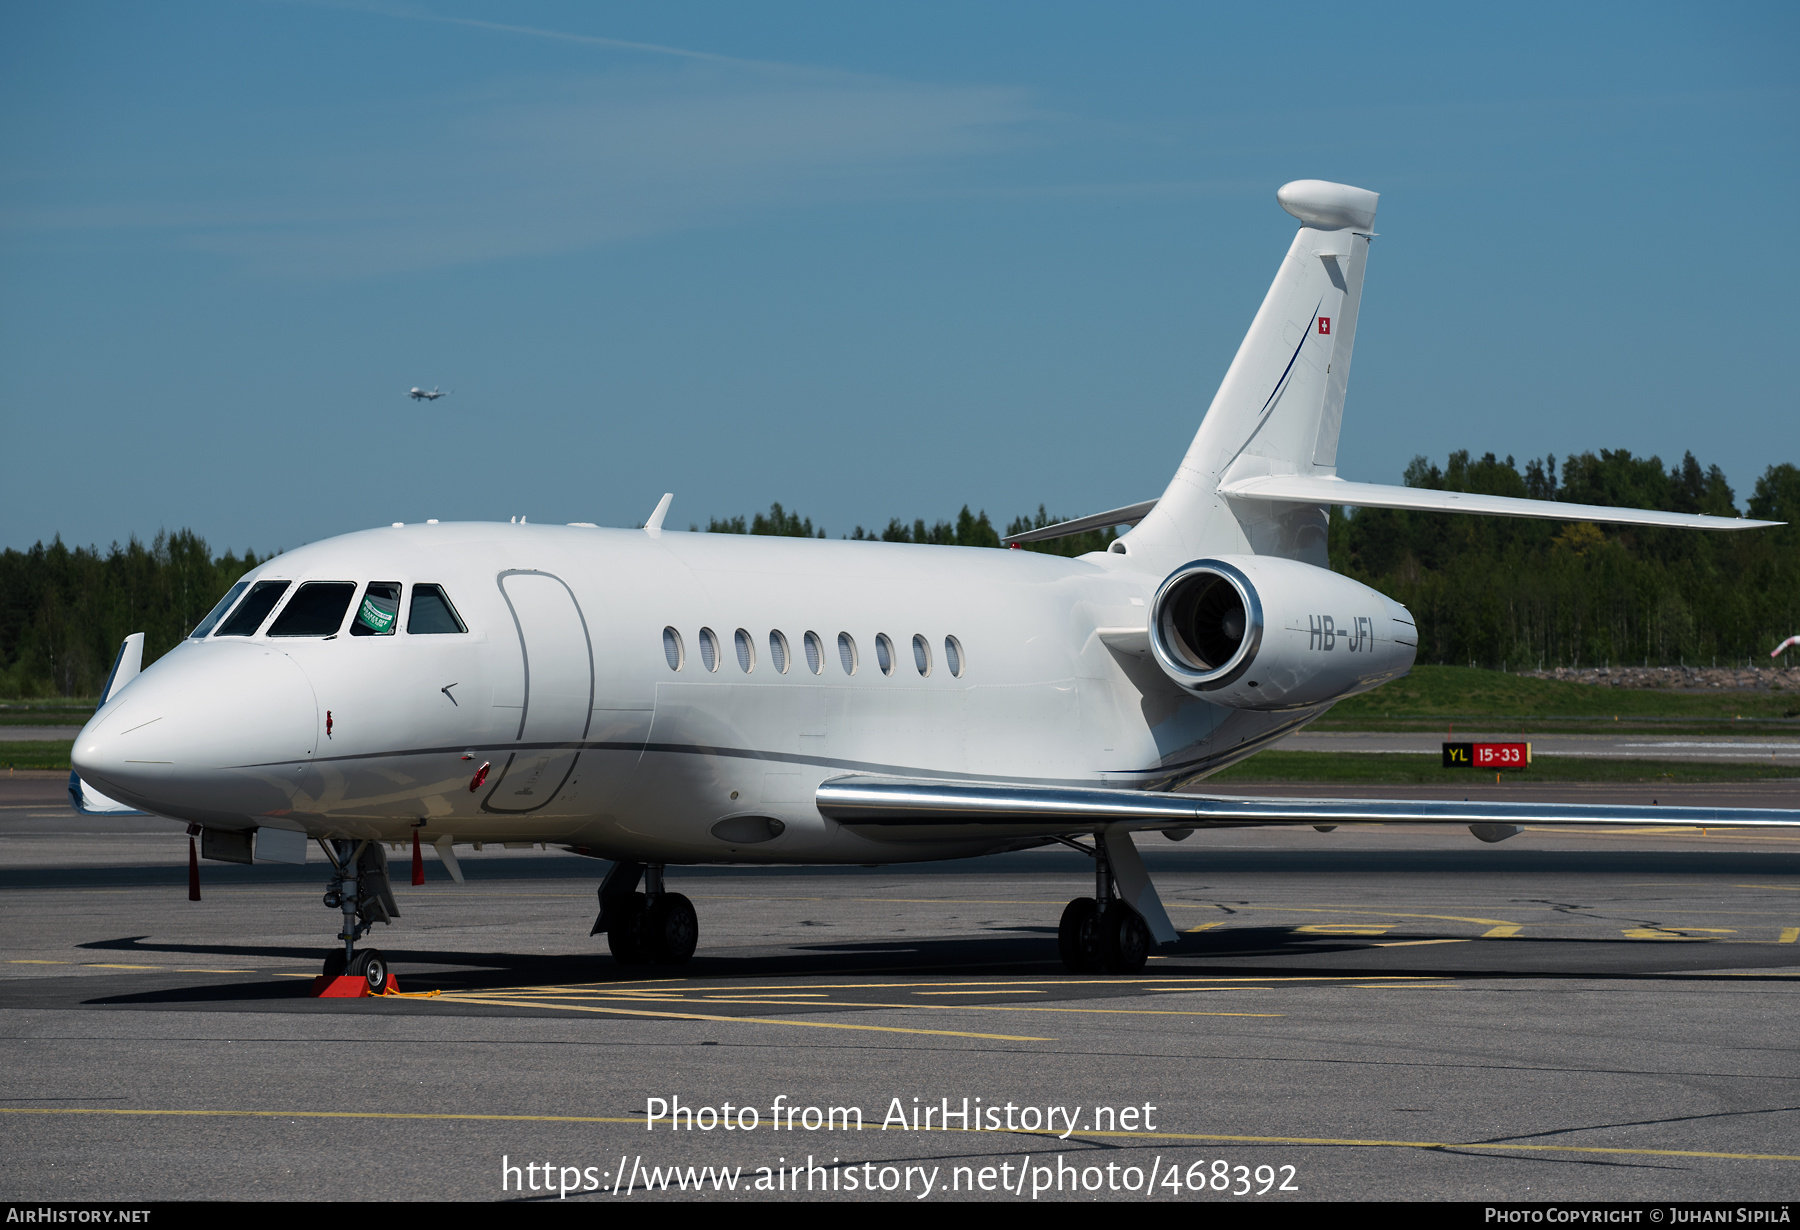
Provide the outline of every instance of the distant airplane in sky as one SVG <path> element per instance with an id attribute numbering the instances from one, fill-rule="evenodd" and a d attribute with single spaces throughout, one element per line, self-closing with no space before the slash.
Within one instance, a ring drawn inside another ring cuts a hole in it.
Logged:
<path id="1" fill-rule="evenodd" d="M 416 386 L 409 391 L 409 397 L 415 400 L 433 401 L 449 394 L 454 391 L 441 391 L 435 386 L 430 391 Z"/>

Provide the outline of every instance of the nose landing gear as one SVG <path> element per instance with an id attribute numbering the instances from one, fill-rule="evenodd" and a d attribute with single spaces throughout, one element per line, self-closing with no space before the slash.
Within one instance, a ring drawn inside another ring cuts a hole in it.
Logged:
<path id="1" fill-rule="evenodd" d="M 663 884 L 663 865 L 616 861 L 598 890 L 600 912 L 589 934 L 605 933 L 614 958 L 624 965 L 684 965 L 697 948 L 698 918 L 691 901 L 682 894 L 665 891 Z M 641 878 L 645 892 L 636 891 Z"/>
<path id="2" fill-rule="evenodd" d="M 388 988 L 392 974 L 382 953 L 369 947 L 359 951 L 355 944 L 378 922 L 388 924 L 400 913 L 388 878 L 385 851 L 379 842 L 320 839 L 319 843 L 334 868 L 323 899 L 325 907 L 341 911 L 343 922 L 339 937 L 343 947 L 329 952 L 324 960 L 323 975 L 329 980 L 347 977 L 364 980 L 369 994 L 378 994 Z"/>
<path id="3" fill-rule="evenodd" d="M 1096 896 L 1073 899 L 1065 908 L 1058 929 L 1059 952 L 1066 969 L 1072 973 L 1135 973 L 1142 970 L 1147 962 L 1152 937 L 1142 916 L 1117 895 L 1116 882 L 1107 852 L 1105 834 L 1097 834 L 1092 849 L 1070 839 L 1058 839 L 1095 859 Z"/>

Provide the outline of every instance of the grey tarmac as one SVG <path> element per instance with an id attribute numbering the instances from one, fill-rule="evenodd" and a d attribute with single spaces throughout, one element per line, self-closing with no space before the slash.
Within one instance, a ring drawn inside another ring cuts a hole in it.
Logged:
<path id="1" fill-rule="evenodd" d="M 1102 1189 L 1038 1193 L 1038 1199 L 1175 1199 L 1179 1199 L 1770 1200 L 1790 1197 L 1800 1179 L 1800 1073 L 1792 1030 L 1800 993 L 1800 836 L 1739 832 L 1527 833 L 1490 847 L 1457 830 L 1240 830 L 1138 840 L 1183 939 L 1138 977 L 1070 977 L 1055 959 L 1055 923 L 1066 900 L 1092 890 L 1085 858 L 1059 850 L 903 868 L 671 868 L 670 886 L 693 897 L 703 924 L 699 953 L 687 968 L 619 967 L 589 930 L 602 863 L 553 851 L 489 850 L 462 858 L 470 882 L 459 889 L 426 850 L 426 885 L 398 887 L 404 917 L 373 940 L 393 961 L 406 997 L 320 1001 L 307 995 L 334 921 L 319 903 L 324 867 L 202 865 L 203 902 L 186 901 L 186 840 L 163 822 L 71 817 L 45 776 L 0 786 L 0 1188 L 9 1199 L 561 1199 L 555 1191 L 502 1192 L 502 1159 L 602 1185 L 567 1199 L 808 1198 L 806 1189 L 757 1193 L 757 1168 L 836 1159 L 864 1175 L 914 1183 L 879 1199 L 951 1198 L 1031 1200 L 1033 1180 L 1084 1174 Z M 1014 1109 L 1014 1130 L 880 1129 L 883 1114 L 969 1100 Z M 645 1129 L 647 1102 L 757 1109 L 754 1131 Z M 1800 806 L 1800 782 L 1656 788 L 1665 802 Z M 741 1167 L 736 1191 L 643 1191 L 651 1167 Z M 861 1109 L 865 1130 L 771 1130 L 777 1104 Z M 1021 1130 L 1025 1108 L 1069 1107 L 1072 1133 Z M 1019 1180 L 1022 1192 L 943 1190 L 990 1167 Z M 1258 1166 L 1298 1191 L 1235 1195 L 1240 1164 L 1254 1191 Z M 849 1198 L 842 1169 L 815 1172 L 813 1198 Z M 632 1192 L 610 1192 L 622 1165 Z M 1224 1162 L 1230 1191 L 1209 1186 Z"/>

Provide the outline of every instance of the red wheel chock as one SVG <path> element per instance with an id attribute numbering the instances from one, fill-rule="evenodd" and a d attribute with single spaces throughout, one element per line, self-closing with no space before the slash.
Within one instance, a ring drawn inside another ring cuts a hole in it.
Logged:
<path id="1" fill-rule="evenodd" d="M 373 995 L 365 978 L 349 976 L 328 977 L 320 974 L 313 981 L 310 996 L 317 998 L 359 998 Z M 396 976 L 390 971 L 382 994 L 397 993 L 399 989 Z"/>

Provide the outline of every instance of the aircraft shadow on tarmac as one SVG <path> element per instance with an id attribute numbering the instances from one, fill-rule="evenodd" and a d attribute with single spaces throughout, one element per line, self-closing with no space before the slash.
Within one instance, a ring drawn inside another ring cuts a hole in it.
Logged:
<path id="1" fill-rule="evenodd" d="M 1290 926 L 1269 926 L 1183 936 L 1133 981 L 1386 977 L 1435 978 L 1534 978 L 1638 981 L 1688 977 L 1687 971 L 1734 968 L 1734 981 L 1758 976 L 1746 971 L 1795 965 L 1795 952 L 1786 946 L 1729 944 L 1708 940 L 1643 941 L 1620 938 L 1524 937 L 1474 941 L 1465 936 L 1416 936 L 1403 946 L 1302 933 Z M 593 955 L 547 955 L 389 948 L 384 950 L 405 989 L 455 992 L 672 980 L 722 980 L 821 977 L 1059 977 L 1063 969 L 1044 927 L 1012 929 L 1033 934 L 876 939 L 702 952 L 684 967 L 625 966 L 598 949 Z M 244 1004 L 308 999 L 308 982 L 260 975 L 246 981 L 213 981 L 101 996 L 84 1002 L 96 1005 Z M 248 964 L 268 960 L 315 960 L 322 954 L 314 948 L 152 943 L 145 937 L 124 937 L 80 946 L 115 954 L 168 954 Z M 1080 975 L 1080 980 L 1104 982 L 1106 975 Z"/>

